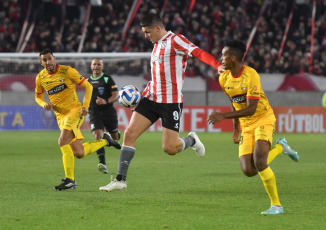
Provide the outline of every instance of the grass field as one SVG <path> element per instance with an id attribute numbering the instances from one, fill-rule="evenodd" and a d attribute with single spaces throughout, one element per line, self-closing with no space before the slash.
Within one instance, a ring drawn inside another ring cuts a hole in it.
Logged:
<path id="1" fill-rule="evenodd" d="M 95 153 L 83 159 L 75 159 L 75 175 L 78 186 L 77 190 L 59 192 L 53 190 L 53 186 L 59 184 L 64 175 L 60 151 L 57 145 L 58 131 L 52 132 L 0 132 L 0 170 L 1 176 L 0 199 L 0 229 L 144 229 L 274 229 L 324 229 L 326 210 L 326 195 L 325 177 L 326 173 L 324 135 L 310 134 L 285 134 L 290 145 L 298 151 L 301 158 L 299 163 L 294 163 L 286 156 L 279 156 L 271 165 L 276 176 L 280 198 L 285 210 L 285 215 L 263 216 L 259 213 L 269 207 L 269 200 L 259 177 L 247 178 L 241 172 L 237 152 L 237 146 L 232 144 L 231 133 L 198 133 L 206 148 L 206 157 L 198 158 L 191 148 L 175 156 L 167 156 L 161 149 L 161 133 L 145 133 L 137 143 L 137 151 L 129 169 L 127 192 L 116 191 L 111 193 L 99 192 L 98 188 L 110 182 L 110 175 L 101 174 L 97 169 L 97 157 Z M 106 147 L 106 154 L 110 172 L 115 175 L 120 151 Z M 92 140 L 90 132 L 84 131 L 85 140 Z M 275 140 L 282 135 L 276 134 Z"/>

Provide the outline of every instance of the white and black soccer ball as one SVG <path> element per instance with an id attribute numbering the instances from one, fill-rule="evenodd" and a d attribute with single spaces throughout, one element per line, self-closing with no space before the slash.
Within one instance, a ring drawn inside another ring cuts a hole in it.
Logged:
<path id="1" fill-rule="evenodd" d="M 118 95 L 118 102 L 122 105 L 129 108 L 132 107 L 136 106 L 139 102 L 141 98 L 141 96 L 140 92 L 137 87 L 136 87 L 132 85 L 126 85 L 121 88 Z"/>

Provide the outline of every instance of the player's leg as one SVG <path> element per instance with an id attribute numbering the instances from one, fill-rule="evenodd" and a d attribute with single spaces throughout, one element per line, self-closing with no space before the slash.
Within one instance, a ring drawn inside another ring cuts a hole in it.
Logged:
<path id="1" fill-rule="evenodd" d="M 62 153 L 62 157 L 63 165 L 65 173 L 65 177 L 66 178 L 62 179 L 62 183 L 57 186 L 54 187 L 55 189 L 60 191 L 63 190 L 69 190 L 74 189 L 78 186 L 77 185 L 74 179 L 74 155 L 72 150 L 69 144 L 73 138 L 74 137 L 71 132 L 70 130 L 63 129 L 61 132 L 58 142 L 60 149 Z M 60 123 L 59 126 L 60 128 Z"/>
<path id="2" fill-rule="evenodd" d="M 152 125 L 152 122 L 147 118 L 141 114 L 135 111 L 132 115 L 128 128 L 125 130 L 123 144 L 120 155 L 117 175 L 115 179 L 111 181 L 108 185 L 100 187 L 100 191 L 105 191 L 110 192 L 114 190 L 125 190 L 127 187 L 126 179 L 130 163 L 134 156 L 135 152 L 135 147 L 137 138 Z"/>
<path id="3" fill-rule="evenodd" d="M 274 128 L 274 124 L 265 124 L 259 126 L 255 131 L 255 138 L 256 142 L 253 156 L 254 158 L 254 162 L 256 167 L 259 172 L 260 177 L 264 185 L 266 191 L 271 201 L 271 208 L 261 213 L 263 214 L 278 214 L 283 213 L 283 209 L 280 202 L 277 189 L 276 180 L 275 176 L 272 170 L 267 163 L 268 156 L 270 151 L 272 139 Z"/>
<path id="4" fill-rule="evenodd" d="M 199 139 L 195 132 L 191 132 L 185 137 L 179 137 L 180 120 L 181 118 L 183 103 L 173 103 L 171 104 L 158 104 L 156 108 L 157 113 L 158 113 L 162 120 L 162 148 L 164 152 L 170 155 L 174 155 L 188 148 L 188 147 L 192 147 L 195 151 L 197 155 L 201 157 L 205 155 L 205 148 Z"/>
<path id="5" fill-rule="evenodd" d="M 65 128 L 71 130 L 74 136 L 74 137 L 71 141 L 70 145 L 73 151 L 74 155 L 78 158 L 82 158 L 91 153 L 92 153 L 105 146 L 113 146 L 116 148 L 120 149 L 121 145 L 110 137 L 109 134 L 103 135 L 102 139 L 93 141 L 88 141 L 83 144 L 82 141 L 84 139 L 80 130 L 80 127 L 84 120 L 84 116 L 80 116 L 80 112 L 75 110 L 76 111 L 72 111 L 68 114 L 67 127 L 69 127 L 70 128 Z"/>
<path id="6" fill-rule="evenodd" d="M 246 132 L 242 132 L 240 137 L 239 148 L 239 156 L 240 164 L 243 174 L 249 177 L 250 177 L 254 176 L 258 174 L 258 171 L 254 163 L 253 155 L 255 144 L 255 138 L 254 133 L 253 131 L 250 131 Z"/>
<path id="7" fill-rule="evenodd" d="M 96 151 L 99 161 L 98 166 L 98 170 L 103 173 L 106 174 L 108 173 L 108 170 L 106 165 L 105 156 L 105 148 L 103 147 Z M 92 133 L 95 139 L 96 140 L 101 140 L 104 134 L 104 130 L 100 129 L 94 129 L 96 130 L 92 130 Z"/>
<path id="8" fill-rule="evenodd" d="M 89 114 L 91 115 L 89 116 L 90 120 L 90 125 L 92 134 L 95 140 L 99 140 L 102 139 L 104 132 L 104 123 L 102 113 L 98 111 L 96 113 L 95 111 Z M 106 165 L 105 156 L 105 148 L 103 147 L 96 151 L 99 160 L 98 167 L 99 171 L 104 173 L 108 173 L 108 170 Z"/>

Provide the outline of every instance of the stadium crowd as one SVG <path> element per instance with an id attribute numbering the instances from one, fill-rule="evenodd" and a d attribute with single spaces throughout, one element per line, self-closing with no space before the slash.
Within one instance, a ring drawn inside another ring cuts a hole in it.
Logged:
<path id="1" fill-rule="evenodd" d="M 313 68 L 309 70 L 310 49 L 312 18 L 312 1 L 307 0 L 277 1 L 271 1 L 264 12 L 260 12 L 265 1 L 255 0 L 235 0 L 227 1 L 217 0 L 213 1 L 197 0 L 192 10 L 188 7 L 191 1 L 183 0 L 166 1 L 152 0 L 144 0 L 140 6 L 128 30 L 124 39 L 122 39 L 123 31 L 133 0 L 102 0 L 102 6 L 92 6 L 85 37 L 81 52 L 152 52 L 152 44 L 144 36 L 139 25 L 140 18 L 150 12 L 157 13 L 161 15 L 168 29 L 176 33 L 184 34 L 189 40 L 218 58 L 226 41 L 230 39 L 239 39 L 246 42 L 260 15 L 261 20 L 244 63 L 251 66 L 261 73 L 295 73 L 310 72 L 314 74 L 326 76 L 326 0 L 316 0 L 317 8 L 315 19 L 315 28 L 313 48 Z M 33 0 L 30 15 L 25 0 L 2 0 L 0 4 L 0 52 L 17 52 L 18 41 L 26 18 L 31 24 L 35 20 L 35 26 L 32 34 L 22 52 L 38 52 L 45 48 L 50 48 L 55 52 L 77 52 L 82 38 L 82 32 L 89 0 L 67 0 L 67 6 L 64 11 L 61 0 Z M 187 71 L 187 76 L 194 76 L 207 74 L 207 67 L 195 59 L 190 59 Z M 278 53 L 280 49 L 285 28 L 292 8 L 293 2 L 295 2 L 292 21 L 282 55 L 278 59 Z M 217 74 L 212 70 L 208 74 L 213 77 Z"/>

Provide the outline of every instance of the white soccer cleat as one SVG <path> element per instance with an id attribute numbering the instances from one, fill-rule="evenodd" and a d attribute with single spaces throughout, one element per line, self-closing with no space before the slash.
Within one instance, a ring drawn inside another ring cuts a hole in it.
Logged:
<path id="1" fill-rule="evenodd" d="M 201 157 L 205 156 L 205 148 L 201 141 L 200 140 L 195 132 L 191 132 L 187 135 L 193 137 L 195 139 L 195 143 L 192 147 L 193 149 L 199 157 Z"/>
<path id="2" fill-rule="evenodd" d="M 116 179 L 115 179 L 111 181 L 108 185 L 100 187 L 99 190 L 101 191 L 110 192 L 116 190 L 125 190 L 127 189 L 127 185 L 126 181 L 119 181 Z"/>

